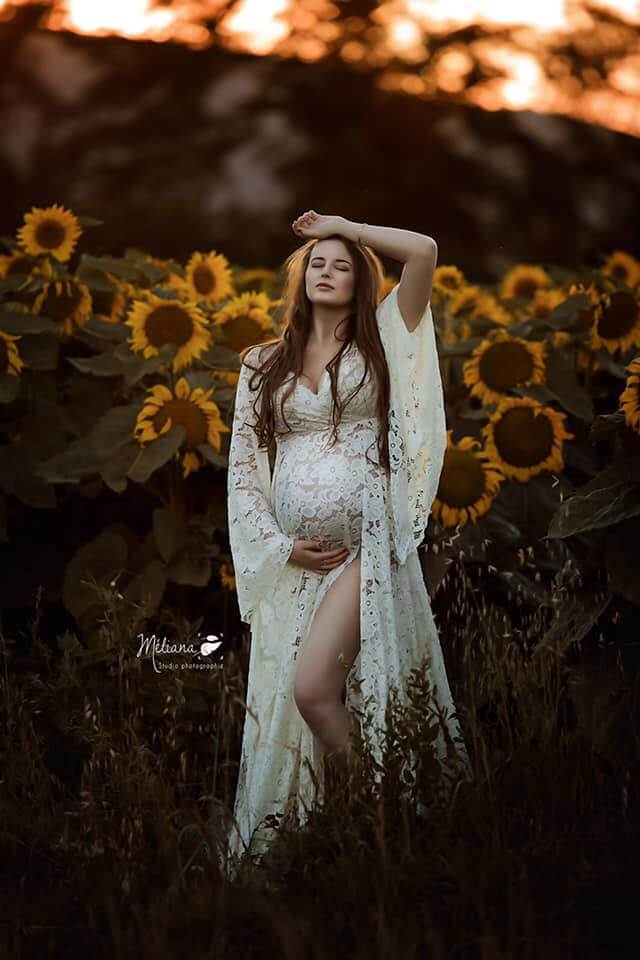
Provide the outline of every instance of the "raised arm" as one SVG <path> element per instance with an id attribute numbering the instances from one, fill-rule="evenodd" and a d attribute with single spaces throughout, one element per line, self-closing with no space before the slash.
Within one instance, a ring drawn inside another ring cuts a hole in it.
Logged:
<path id="1" fill-rule="evenodd" d="M 435 240 L 427 235 L 404 229 L 353 222 L 345 218 L 340 218 L 340 232 L 349 239 L 361 242 L 381 253 L 399 261 L 404 264 L 397 292 L 399 310 L 408 332 L 414 332 L 425 312 L 431 297 L 434 272 L 436 267 L 438 250 Z"/>

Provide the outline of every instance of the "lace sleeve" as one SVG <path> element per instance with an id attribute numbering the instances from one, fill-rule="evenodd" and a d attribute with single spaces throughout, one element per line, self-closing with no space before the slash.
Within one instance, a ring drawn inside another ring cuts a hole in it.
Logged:
<path id="1" fill-rule="evenodd" d="M 407 328 L 399 308 L 397 299 L 398 283 L 378 306 L 376 314 L 378 326 L 390 373 L 389 447 L 391 470 L 390 494 L 394 545 L 400 563 L 404 563 L 410 551 L 417 548 L 422 541 L 438 486 L 447 445 L 447 438 L 443 391 L 431 307 L 429 302 L 417 326 L 411 333 Z"/>
<path id="2" fill-rule="evenodd" d="M 229 451 L 227 485 L 228 528 L 241 619 L 250 625 L 256 609 L 262 598 L 273 590 L 275 582 L 291 555 L 295 539 L 282 534 L 272 510 L 270 466 L 267 449 L 259 449 L 254 428 L 253 395 L 250 391 L 248 382 L 253 372 L 242 364 L 236 392 L 233 423 Z M 256 366 L 256 351 L 252 349 L 245 359 Z"/>

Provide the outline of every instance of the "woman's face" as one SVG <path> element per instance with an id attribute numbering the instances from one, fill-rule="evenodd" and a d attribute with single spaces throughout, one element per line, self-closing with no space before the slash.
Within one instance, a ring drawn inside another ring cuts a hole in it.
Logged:
<path id="1" fill-rule="evenodd" d="M 312 251 L 305 274 L 306 294 L 313 303 L 339 306 L 350 305 L 353 300 L 355 289 L 355 281 L 353 261 L 348 249 L 340 240 L 328 238 L 317 242 Z M 321 286 L 323 282 L 330 286 Z"/>

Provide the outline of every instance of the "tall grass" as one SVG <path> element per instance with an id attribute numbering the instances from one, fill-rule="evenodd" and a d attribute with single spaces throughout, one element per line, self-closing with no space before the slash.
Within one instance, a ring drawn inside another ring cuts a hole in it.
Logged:
<path id="1" fill-rule="evenodd" d="M 304 830 L 284 832 L 262 863 L 247 862 L 231 882 L 215 856 L 214 815 L 233 806 L 243 714 L 249 638 L 225 654 L 223 669 L 203 675 L 156 674 L 135 652 L 131 634 L 141 626 L 125 622 L 119 591 L 95 586 L 104 608 L 101 644 L 87 651 L 70 633 L 56 638 L 55 646 L 40 634 L 39 597 L 30 633 L 13 638 L 0 631 L 1 667 L 2 957 L 120 957 L 313 957 L 509 958 L 638 956 L 637 874 L 639 775 L 638 671 L 627 671 L 624 661 L 636 651 L 601 635 L 596 618 L 590 630 L 549 643 L 554 624 L 566 623 L 567 608 L 585 606 L 582 578 L 566 565 L 555 576 L 544 603 L 514 589 L 500 606 L 469 566 L 453 563 L 432 603 L 475 776 L 458 783 L 446 804 L 432 801 L 438 770 L 428 750 L 428 699 L 418 677 L 410 709 L 391 711 L 385 777 L 376 791 L 362 741 L 356 771 L 339 781 Z M 393 751 L 404 743 L 423 745 L 416 805 L 402 799 Z M 144 625 L 145 632 L 169 630 L 176 641 L 193 636 L 194 626 L 162 609 L 164 620 Z"/>

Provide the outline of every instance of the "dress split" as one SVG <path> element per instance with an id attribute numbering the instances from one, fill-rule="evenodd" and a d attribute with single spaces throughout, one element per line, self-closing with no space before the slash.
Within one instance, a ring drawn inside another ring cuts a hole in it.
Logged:
<path id="1" fill-rule="evenodd" d="M 228 468 L 228 507 L 229 533 L 241 619 L 252 627 L 245 719 L 232 827 L 228 835 L 228 872 L 246 851 L 260 860 L 281 826 L 292 822 L 303 825 L 315 803 L 324 799 L 323 751 L 299 711 L 293 697 L 295 670 L 314 616 L 327 590 L 350 562 L 360 555 L 360 651 L 346 678 L 345 707 L 362 718 L 369 748 L 378 764 L 382 765 L 386 709 L 394 689 L 403 703 L 411 670 L 425 670 L 443 723 L 434 745 L 439 758 L 453 758 L 462 774 L 471 777 L 469 757 L 462 739 L 417 549 L 422 542 L 441 473 L 447 441 L 443 393 L 430 303 L 415 330 L 409 333 L 397 304 L 397 284 L 379 305 L 375 315 L 390 374 L 389 443 L 390 475 L 380 463 L 377 446 L 378 422 L 374 382 L 368 374 L 361 389 L 344 407 L 333 443 L 332 396 L 328 370 L 324 372 L 316 393 L 299 380 L 284 406 L 289 432 L 277 438 L 273 477 L 267 451 L 256 446 L 254 395 L 248 386 L 252 371 L 243 365 L 237 387 Z M 328 551 L 344 544 L 349 552 L 342 564 L 326 573 L 310 572 L 289 560 L 296 539 L 321 540 Z M 342 355 L 337 386 L 342 400 L 352 394 L 365 375 L 365 361 L 353 341 Z M 294 376 L 292 371 L 274 394 L 277 433 L 287 430 L 280 413 L 280 398 Z M 257 344 L 246 358 L 256 368 L 262 348 Z"/>

